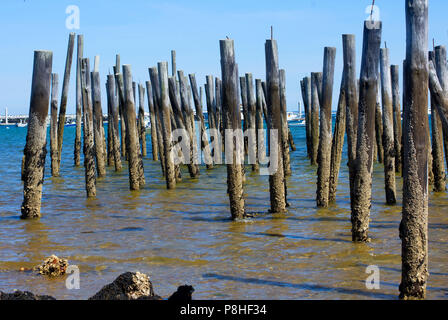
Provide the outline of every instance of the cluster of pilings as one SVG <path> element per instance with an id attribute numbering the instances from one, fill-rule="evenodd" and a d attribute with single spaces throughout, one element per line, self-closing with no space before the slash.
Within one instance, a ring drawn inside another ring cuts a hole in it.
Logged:
<path id="1" fill-rule="evenodd" d="M 325 47 L 322 72 L 314 72 L 300 82 L 305 112 L 307 154 L 312 165 L 317 166 L 316 207 L 328 207 L 335 201 L 345 135 L 347 143 L 351 210 L 352 238 L 353 242 L 367 242 L 371 209 L 373 164 L 376 160 L 384 165 L 385 200 L 388 205 L 397 205 L 396 174 L 403 175 L 403 215 L 399 233 L 402 243 L 402 281 L 400 287 L 400 298 L 425 298 L 428 273 L 428 181 L 438 193 L 446 190 L 444 155 L 448 165 L 448 72 L 445 47 L 439 46 L 428 54 L 428 0 L 407 0 L 405 4 L 407 36 L 406 58 L 403 64 L 403 125 L 401 108 L 398 65 L 390 65 L 389 48 L 381 48 L 382 22 L 371 19 L 364 22 L 362 60 L 359 79 L 357 78 L 355 35 L 343 34 L 343 65 L 335 125 L 332 133 L 332 103 L 336 48 Z M 147 156 L 144 116 L 146 94 L 151 125 L 152 160 L 159 161 L 168 189 L 174 189 L 182 180 L 182 167 L 186 166 L 191 179 L 199 179 L 202 157 L 207 171 L 220 165 L 224 146 L 231 217 L 235 220 L 246 218 L 244 186 L 246 169 L 244 159 L 251 159 L 251 171 L 268 171 L 270 191 L 270 213 L 284 213 L 288 206 L 286 177 L 291 175 L 290 151 L 295 149 L 287 122 L 285 70 L 279 68 L 277 42 L 272 37 L 265 42 L 266 80 L 254 79 L 250 72 L 239 78 L 233 39 L 220 40 L 221 77 L 206 76 L 205 93 L 208 121 L 208 131 L 203 114 L 202 87 L 198 88 L 195 75 L 176 70 L 176 55 L 172 50 L 172 71 L 170 77 L 166 61 L 149 68 L 149 79 L 144 86 L 133 81 L 130 64 L 121 66 L 118 54 L 113 74 L 108 74 L 106 83 L 108 118 L 107 141 L 102 120 L 101 89 L 97 58 L 92 72 L 88 58 L 83 58 L 83 36 L 78 35 L 76 108 L 77 120 L 74 156 L 75 167 L 80 165 L 81 142 L 84 142 L 84 161 L 87 197 L 96 196 L 96 179 L 104 177 L 107 166 L 113 166 L 116 171 L 122 170 L 122 161 L 128 162 L 130 190 L 138 190 L 145 185 L 143 158 Z M 28 132 L 23 164 L 24 197 L 22 218 L 39 217 L 46 149 L 46 121 L 51 90 L 51 167 L 53 176 L 59 176 L 66 105 L 75 34 L 70 36 L 58 118 L 58 76 L 52 73 L 52 52 L 35 51 Z M 432 141 L 430 137 L 428 113 L 428 86 L 431 93 Z M 200 139 L 196 139 L 196 121 L 199 126 Z M 264 167 L 269 156 L 269 171 Z M 174 132 L 187 132 L 180 137 Z M 81 138 L 81 122 L 85 128 Z"/>
<path id="2" fill-rule="evenodd" d="M 305 107 L 307 154 L 312 165 L 317 165 L 317 207 L 328 207 L 335 199 L 344 137 L 346 132 L 351 206 L 352 240 L 356 242 L 370 242 L 368 234 L 371 208 L 373 163 L 377 161 L 384 165 L 384 180 L 385 200 L 388 205 L 397 205 L 396 174 L 403 175 L 403 215 L 399 233 L 402 243 L 402 282 L 400 286 L 400 298 L 425 298 L 428 273 L 428 234 L 427 230 L 428 204 L 428 184 L 433 186 L 435 192 L 446 192 L 444 156 L 448 166 L 447 118 L 448 114 L 448 80 L 446 48 L 440 45 L 428 54 L 428 0 L 413 0 L 405 2 L 406 12 L 407 44 L 406 58 L 403 64 L 403 115 L 401 109 L 398 65 L 390 65 L 389 48 L 381 48 L 382 22 L 371 20 L 365 21 L 360 79 L 356 78 L 356 61 L 355 36 L 348 34 L 342 35 L 343 49 L 343 69 L 334 130 L 332 135 L 331 102 L 335 53 L 335 48 L 324 48 L 323 72 L 315 72 L 301 80 L 302 97 Z M 428 83 L 431 94 L 431 106 L 432 146 L 430 135 L 428 113 Z"/>

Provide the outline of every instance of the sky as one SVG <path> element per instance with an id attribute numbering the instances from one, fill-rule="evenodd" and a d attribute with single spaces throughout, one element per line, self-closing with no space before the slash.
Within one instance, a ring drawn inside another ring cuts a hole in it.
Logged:
<path id="1" fill-rule="evenodd" d="M 270 25 L 274 27 L 274 37 L 278 42 L 280 68 L 286 69 L 286 83 L 288 110 L 295 111 L 302 100 L 299 80 L 313 72 L 322 71 L 324 47 L 328 46 L 337 48 L 334 84 L 333 109 L 337 107 L 343 61 L 342 50 L 342 34 L 352 33 L 356 36 L 358 68 L 359 73 L 362 40 L 363 22 L 369 15 L 365 10 L 372 4 L 372 0 L 285 0 L 277 1 L 255 0 L 126 0 L 1 0 L 0 9 L 0 64 L 0 113 L 7 107 L 10 114 L 28 114 L 34 50 L 53 50 L 53 72 L 59 74 L 61 91 L 67 48 L 68 36 L 71 31 L 84 35 L 84 56 L 90 58 L 93 67 L 93 57 L 99 54 L 103 101 L 103 112 L 106 101 L 104 82 L 109 71 L 115 63 L 115 54 L 121 54 L 121 64 L 131 64 L 134 81 L 143 83 L 149 79 L 148 68 L 162 61 L 170 61 L 171 50 L 177 50 L 177 70 L 183 70 L 185 74 L 196 73 L 197 83 L 203 86 L 207 73 L 221 78 L 219 41 L 227 36 L 235 41 L 235 54 L 241 76 L 250 71 L 255 78 L 265 79 L 265 58 L 264 43 L 270 36 Z M 401 65 L 405 55 L 405 0 L 375 0 L 383 26 L 382 39 L 390 50 L 391 64 Z M 429 37 L 431 45 L 434 37 L 436 45 L 448 45 L 448 25 L 446 17 L 448 10 L 448 0 L 429 0 Z M 77 5 L 80 11 L 80 29 L 70 31 L 65 24 L 68 17 L 66 10 L 69 5 Z M 67 113 L 75 114 L 75 67 L 74 63 L 70 83 Z"/>

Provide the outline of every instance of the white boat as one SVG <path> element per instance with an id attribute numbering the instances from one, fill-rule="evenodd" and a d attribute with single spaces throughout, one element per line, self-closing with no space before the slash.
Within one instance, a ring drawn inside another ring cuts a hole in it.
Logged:
<path id="1" fill-rule="evenodd" d="M 26 121 L 23 120 L 21 121 L 17 123 L 16 122 L 16 127 L 27 127 L 28 124 L 24 122 Z"/>

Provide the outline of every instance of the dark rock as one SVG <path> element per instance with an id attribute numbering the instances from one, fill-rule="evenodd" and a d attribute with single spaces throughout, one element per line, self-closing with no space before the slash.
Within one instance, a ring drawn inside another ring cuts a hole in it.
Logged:
<path id="1" fill-rule="evenodd" d="M 117 277 L 113 282 L 105 286 L 93 296 L 88 299 L 91 300 L 135 300 L 139 299 L 152 300 L 159 300 L 157 299 L 151 299 L 156 297 L 154 293 L 151 281 L 147 275 L 139 272 L 126 272 Z"/>
<path id="2" fill-rule="evenodd" d="M 194 292 L 194 288 L 192 286 L 188 285 L 185 285 L 178 287 L 177 291 L 171 295 L 168 299 L 168 301 L 173 302 L 179 302 L 183 303 L 187 302 L 192 301 L 192 293 Z"/>
<path id="3" fill-rule="evenodd" d="M 30 292 L 26 291 L 22 292 L 23 291 L 16 291 L 12 293 L 4 293 L 0 291 L 0 300 L 56 300 L 55 298 L 50 296 L 44 295 L 36 295 Z"/>

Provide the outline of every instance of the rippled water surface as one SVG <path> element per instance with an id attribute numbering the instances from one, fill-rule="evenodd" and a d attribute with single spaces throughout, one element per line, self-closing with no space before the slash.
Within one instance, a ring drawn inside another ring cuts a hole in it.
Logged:
<path id="1" fill-rule="evenodd" d="M 401 217 L 402 179 L 397 178 L 398 206 L 385 206 L 383 171 L 382 165 L 375 164 L 370 236 L 373 242 L 366 244 L 351 243 L 347 161 L 344 155 L 336 204 L 327 209 L 315 209 L 316 168 L 309 165 L 306 155 L 303 127 L 291 126 L 297 149 L 291 156 L 293 175 L 288 180 L 289 210 L 286 215 L 271 215 L 266 213 L 269 208 L 269 194 L 268 177 L 251 174 L 249 166 L 245 188 L 247 211 L 259 214 L 249 222 L 231 222 L 226 191 L 226 170 L 223 165 L 207 172 L 202 166 L 200 180 L 190 180 L 187 169 L 183 168 L 183 181 L 176 190 L 168 191 L 161 175 L 160 165 L 147 157 L 144 161 L 147 186 L 139 192 L 129 192 L 127 168 L 117 174 L 110 167 L 106 178 L 98 181 L 96 199 L 87 201 L 84 186 L 84 169 L 73 167 L 74 127 L 65 128 L 61 178 L 50 178 L 49 156 L 47 156 L 42 205 L 42 218 L 38 221 L 19 220 L 23 188 L 20 177 L 22 151 L 25 144 L 26 128 L 0 127 L 0 281 L 0 290 L 9 292 L 17 289 L 52 295 L 59 299 L 86 299 L 124 271 L 140 271 L 150 275 L 157 294 L 167 297 L 180 285 L 187 283 L 195 286 L 195 299 L 397 299 L 401 273 L 401 245 L 398 230 Z M 430 194 L 429 226 L 429 255 L 430 275 L 428 285 L 428 299 L 446 299 L 448 295 L 448 197 L 446 193 L 436 194 Z M 52 280 L 26 272 L 17 271 L 22 267 L 31 268 L 51 254 L 66 257 L 70 264 L 78 265 L 81 272 L 81 290 L 66 290 L 64 277 Z M 365 289 L 366 268 L 369 264 L 380 267 L 381 287 L 378 291 Z"/>

